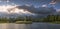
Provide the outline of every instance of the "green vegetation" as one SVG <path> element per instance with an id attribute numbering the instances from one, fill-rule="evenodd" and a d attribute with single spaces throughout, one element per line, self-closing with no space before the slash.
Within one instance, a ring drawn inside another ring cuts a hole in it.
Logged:
<path id="1" fill-rule="evenodd" d="M 17 21 L 14 23 L 19 24 L 31 24 L 33 22 L 31 21 Z"/>
<path id="2" fill-rule="evenodd" d="M 48 15 L 47 17 L 43 18 L 32 18 L 30 15 L 29 17 L 27 16 L 23 18 L 19 17 L 15 18 L 5 18 L 7 17 L 3 18 L 0 18 L 0 23 L 13 23 L 24 24 L 22 23 L 26 24 L 34 22 L 44 22 L 51 23 L 60 24 L 60 15 Z"/>
<path id="3" fill-rule="evenodd" d="M 8 23 L 8 19 L 4 18 L 0 18 L 0 23 Z"/>
<path id="4" fill-rule="evenodd" d="M 44 18 L 43 22 L 47 22 L 52 23 L 60 24 L 60 15 L 49 15 L 45 18 Z"/>
<path id="5" fill-rule="evenodd" d="M 53 22 L 60 21 L 60 15 L 48 15 L 47 18 L 44 18 L 44 22 Z"/>
<path id="6" fill-rule="evenodd" d="M 16 17 L 16 22 L 14 23 L 19 24 L 31 24 L 32 22 L 31 18 L 29 17 L 31 16 L 27 17 L 27 16 L 23 18 L 23 19 L 19 17 L 17 19 Z"/>
<path id="7" fill-rule="evenodd" d="M 19 17 L 15 18 L 5 18 L 7 17 L 3 18 L 0 18 L 0 23 L 12 23 L 23 24 L 28 24 L 32 23 L 32 20 L 28 17 L 27 16 L 23 18 Z"/>

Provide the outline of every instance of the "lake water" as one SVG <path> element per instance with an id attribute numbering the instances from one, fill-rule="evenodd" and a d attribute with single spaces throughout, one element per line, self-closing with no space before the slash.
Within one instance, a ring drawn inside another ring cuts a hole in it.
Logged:
<path id="1" fill-rule="evenodd" d="M 6 24 L 0 24 L 0 29 L 60 29 L 60 24 L 55 24 L 43 23 L 38 23 L 26 24 L 19 24 L 10 23 Z"/>

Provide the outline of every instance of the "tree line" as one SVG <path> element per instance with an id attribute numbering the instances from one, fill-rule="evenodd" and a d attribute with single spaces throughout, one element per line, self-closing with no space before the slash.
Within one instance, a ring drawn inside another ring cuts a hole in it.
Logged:
<path id="1" fill-rule="evenodd" d="M 43 21 L 46 22 L 51 22 L 60 21 L 60 15 L 49 15 L 45 18 L 43 18 Z"/>
<path id="2" fill-rule="evenodd" d="M 0 22 L 6 22 L 13 23 L 17 21 L 27 21 L 38 22 L 51 22 L 60 21 L 60 15 L 48 15 L 47 17 L 41 18 L 32 18 L 31 16 L 27 16 L 23 18 L 19 17 L 15 18 L 8 18 L 10 19 L 6 18 L 0 18 Z"/>

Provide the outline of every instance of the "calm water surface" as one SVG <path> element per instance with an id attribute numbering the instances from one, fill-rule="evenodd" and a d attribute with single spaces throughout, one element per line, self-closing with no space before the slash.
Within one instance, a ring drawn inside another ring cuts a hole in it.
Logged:
<path id="1" fill-rule="evenodd" d="M 54 24 L 42 23 L 38 23 L 26 24 L 18 24 L 11 23 L 7 24 L 0 24 L 0 29 L 60 29 L 60 24 Z"/>

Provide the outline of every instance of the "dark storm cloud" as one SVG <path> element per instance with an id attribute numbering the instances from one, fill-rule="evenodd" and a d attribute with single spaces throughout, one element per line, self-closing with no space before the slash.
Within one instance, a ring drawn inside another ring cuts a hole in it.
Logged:
<path id="1" fill-rule="evenodd" d="M 56 0 L 56 2 L 60 2 L 60 0 Z"/>
<path id="2" fill-rule="evenodd" d="M 39 14 L 48 14 L 55 13 L 57 11 L 52 7 L 42 7 L 36 8 L 32 5 L 33 6 L 28 6 L 22 5 L 24 6 L 17 6 L 17 8 L 21 9 L 25 9 L 25 11 L 28 11 L 32 13 Z"/>
<path id="3" fill-rule="evenodd" d="M 55 3 L 60 3 L 60 0 L 52 0 L 51 2 L 57 4 Z"/>

